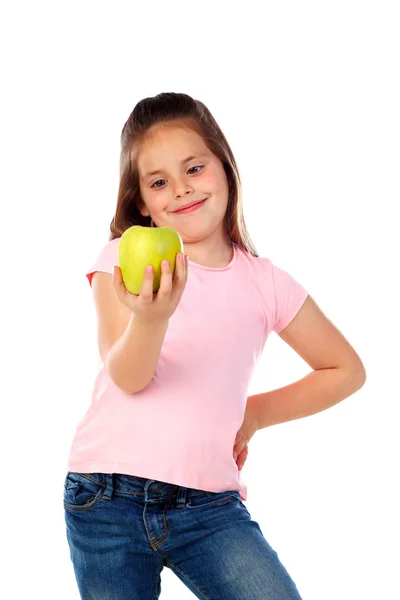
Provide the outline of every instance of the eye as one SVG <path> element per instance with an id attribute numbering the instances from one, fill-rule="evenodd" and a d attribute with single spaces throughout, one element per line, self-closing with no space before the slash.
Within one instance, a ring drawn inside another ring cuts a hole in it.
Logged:
<path id="1" fill-rule="evenodd" d="M 160 180 L 156 181 L 153 185 L 152 183 L 151 188 L 157 187 L 155 188 L 161 187 L 159 186 L 155 185 L 161 181 L 165 181 L 163 180 Z"/>
<path id="2" fill-rule="evenodd" d="M 191 168 L 190 167 L 189 171 L 193 169 L 197 169 L 196 168 L 200 169 L 203 167 L 201 166 L 195 166 Z"/>
<path id="3" fill-rule="evenodd" d="M 159 182 L 166 181 L 162 179 L 159 180 L 157 180 L 153 185 L 152 183 L 151 188 L 159 188 L 162 187 L 157 185 Z M 201 169 L 204 167 L 200 165 L 201 166 L 197 166 L 191 167 L 188 171 L 188 172 L 192 170 L 193 169 Z"/>

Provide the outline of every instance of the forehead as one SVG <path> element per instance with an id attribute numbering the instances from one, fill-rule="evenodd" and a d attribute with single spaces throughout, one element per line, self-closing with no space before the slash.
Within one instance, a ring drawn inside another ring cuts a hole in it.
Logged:
<path id="1" fill-rule="evenodd" d="M 150 173 L 154 173 L 166 169 L 175 167 L 176 163 L 180 163 L 191 156 L 209 156 L 210 152 L 202 138 L 196 131 L 180 126 L 163 126 L 153 130 L 148 134 L 142 142 L 138 151 L 136 163 L 140 177 L 148 177 Z"/>

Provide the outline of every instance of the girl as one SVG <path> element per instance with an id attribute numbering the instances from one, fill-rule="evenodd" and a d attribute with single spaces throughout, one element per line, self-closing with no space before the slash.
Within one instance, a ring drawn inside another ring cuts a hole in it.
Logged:
<path id="1" fill-rule="evenodd" d="M 365 381 L 365 369 L 356 352 L 316 305 L 303 286 L 267 258 L 258 257 L 243 220 L 239 174 L 233 154 L 218 125 L 205 105 L 185 94 L 165 93 L 139 101 L 122 129 L 119 192 L 109 240 L 86 275 L 92 287 L 98 325 L 98 343 L 102 364 L 95 381 L 91 405 L 77 428 L 70 451 L 64 494 L 64 502 L 68 544 L 82 600 L 152 600 L 160 597 L 162 567 L 168 566 L 198 598 L 226 600 L 300 600 L 298 589 L 246 507 L 247 488 L 240 476 L 251 437 L 261 428 L 322 411 L 355 392 Z M 163 265 L 159 293 L 152 294 L 153 269 L 146 269 L 139 297 L 130 294 L 124 286 L 118 264 L 118 242 L 124 230 L 133 225 L 174 227 L 181 235 L 185 253 L 178 255 L 174 278 L 168 264 Z M 270 332 L 278 333 L 313 369 L 304 379 L 278 390 L 246 397 L 252 373 Z"/>

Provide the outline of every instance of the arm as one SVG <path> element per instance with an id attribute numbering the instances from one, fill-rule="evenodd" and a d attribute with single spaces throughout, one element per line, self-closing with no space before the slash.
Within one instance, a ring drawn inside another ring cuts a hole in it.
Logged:
<path id="1" fill-rule="evenodd" d="M 168 328 L 169 319 L 176 309 L 187 281 L 187 263 L 184 259 L 184 255 L 180 253 L 174 279 L 169 264 L 163 266 L 160 286 L 157 294 L 153 294 L 153 271 L 145 273 L 140 296 L 131 295 L 124 286 L 120 269 L 116 266 L 113 278 L 109 273 L 96 271 L 92 280 L 92 285 L 97 314 L 98 328 L 98 348 L 108 374 L 117 386 L 128 393 L 136 393 L 147 386 L 154 375 L 161 352 L 162 345 Z"/>
<path id="2" fill-rule="evenodd" d="M 345 338 L 323 313 L 309 295 L 295 318 L 278 335 L 288 344 L 312 367 L 313 371 L 300 380 L 279 389 L 248 397 L 248 404 L 250 411 L 255 416 L 259 429 L 272 425 L 304 417 L 324 410 L 346 398 L 362 387 L 366 379 L 366 371 L 357 353 Z"/>
<path id="3" fill-rule="evenodd" d="M 264 393 L 253 395 L 248 398 L 248 406 L 255 412 L 258 425 L 258 429 L 311 415 L 325 410 L 356 392 L 364 384 L 364 378 L 360 375 L 346 371 L 346 369 L 338 367 L 317 369 L 300 380 L 278 389 Z"/>
<path id="4" fill-rule="evenodd" d="M 105 368 L 116 385 L 128 393 L 135 393 L 146 387 L 154 375 L 161 351 L 162 344 L 168 327 L 168 320 L 157 322 L 150 324 L 141 322 L 133 313 L 129 320 L 127 328 L 120 338 L 115 342 L 106 355 Z"/>

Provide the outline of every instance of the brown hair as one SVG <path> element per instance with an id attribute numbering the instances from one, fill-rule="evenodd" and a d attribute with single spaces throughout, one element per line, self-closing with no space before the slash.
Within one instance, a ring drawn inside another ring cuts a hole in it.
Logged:
<path id="1" fill-rule="evenodd" d="M 244 250 L 257 257 L 258 254 L 251 240 L 245 224 L 243 213 L 241 182 L 237 165 L 230 147 L 223 133 L 208 109 L 202 102 L 182 93 L 161 93 L 153 97 L 146 98 L 138 102 L 125 124 L 121 134 L 120 180 L 115 214 L 111 222 L 109 240 L 120 237 L 126 229 L 134 225 L 150 226 L 152 218 L 142 216 L 138 208 L 142 202 L 139 184 L 139 177 L 134 158 L 141 143 L 150 129 L 155 125 L 175 121 L 196 131 L 203 139 L 209 150 L 221 160 L 227 177 L 229 193 L 228 203 L 225 218 L 225 229 L 231 241 L 237 244 Z"/>

